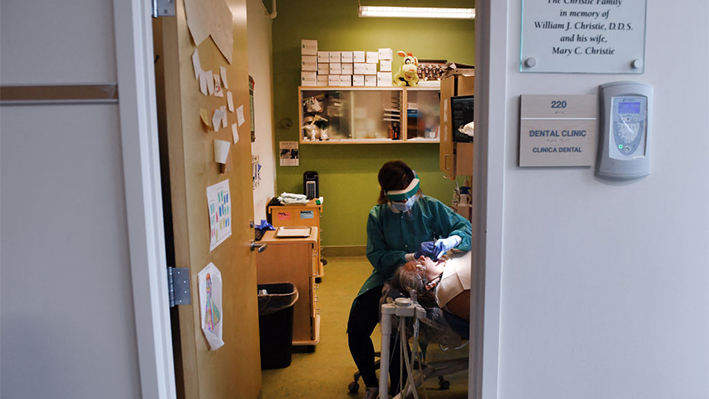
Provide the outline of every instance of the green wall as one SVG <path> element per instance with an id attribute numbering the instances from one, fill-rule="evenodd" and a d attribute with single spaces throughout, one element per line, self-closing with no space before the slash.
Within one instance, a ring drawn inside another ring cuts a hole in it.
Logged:
<path id="1" fill-rule="evenodd" d="M 300 79 L 300 46 L 302 38 L 318 40 L 318 49 L 322 51 L 339 51 L 348 50 L 375 51 L 379 48 L 389 48 L 411 52 L 420 59 L 440 59 L 474 65 L 474 21 L 407 19 L 358 18 L 357 1 L 290 0 L 278 2 L 276 19 L 273 24 L 273 64 L 275 143 L 274 153 L 278 163 L 278 142 L 283 141 L 298 141 L 298 87 Z M 321 222 L 323 246 L 353 246 L 366 244 L 366 224 L 368 212 L 378 197 L 377 173 L 382 164 L 393 159 L 402 159 L 420 175 L 422 191 L 450 205 L 456 183 L 444 178 L 438 167 L 439 149 L 437 144 L 386 144 L 316 145 L 300 144 L 300 167 L 276 167 L 277 195 L 283 192 L 303 193 L 302 176 L 305 171 L 318 171 L 320 184 L 320 195 L 325 198 Z M 400 57 L 395 56 L 392 68 L 395 73 L 400 65 Z M 282 121 L 291 121 L 291 127 L 284 129 Z M 446 1 L 438 1 L 436 5 L 445 6 Z"/>

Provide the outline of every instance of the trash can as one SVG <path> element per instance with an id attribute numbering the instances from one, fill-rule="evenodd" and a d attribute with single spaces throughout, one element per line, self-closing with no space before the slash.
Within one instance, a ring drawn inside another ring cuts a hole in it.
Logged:
<path id="1" fill-rule="evenodd" d="M 291 363 L 293 327 L 293 306 L 298 298 L 297 288 L 292 283 L 277 283 L 273 284 L 258 284 L 259 329 L 261 362 L 261 369 L 275 369 L 288 367 Z"/>

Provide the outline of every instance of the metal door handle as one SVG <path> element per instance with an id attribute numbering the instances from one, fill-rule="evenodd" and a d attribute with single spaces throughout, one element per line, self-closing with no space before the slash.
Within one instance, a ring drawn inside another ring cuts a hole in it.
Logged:
<path id="1" fill-rule="evenodd" d="M 267 249 L 267 244 L 265 243 L 259 243 L 252 241 L 251 242 L 250 247 L 251 251 L 258 250 L 258 253 L 260 253 Z"/>

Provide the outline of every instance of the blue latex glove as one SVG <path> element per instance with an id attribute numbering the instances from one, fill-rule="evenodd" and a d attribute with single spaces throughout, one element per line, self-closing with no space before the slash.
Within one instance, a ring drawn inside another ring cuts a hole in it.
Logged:
<path id="1" fill-rule="evenodd" d="M 447 252 L 455 247 L 458 243 L 455 237 L 449 237 L 444 239 L 439 239 L 434 243 L 435 248 L 434 252 L 435 256 L 430 258 L 434 259 L 432 260 L 437 260 Z"/>
<path id="2" fill-rule="evenodd" d="M 414 255 L 415 259 L 419 259 L 421 256 L 425 256 L 431 258 L 433 258 L 435 253 L 435 246 L 433 241 L 429 241 L 421 243 L 420 248 L 416 251 Z"/>
<path id="3" fill-rule="evenodd" d="M 255 226 L 256 229 L 265 230 L 275 230 L 275 228 L 265 220 L 261 220 L 260 224 Z"/>

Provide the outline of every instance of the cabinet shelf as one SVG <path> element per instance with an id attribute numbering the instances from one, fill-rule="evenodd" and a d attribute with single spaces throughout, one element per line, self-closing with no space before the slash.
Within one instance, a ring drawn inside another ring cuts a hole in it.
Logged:
<path id="1" fill-rule="evenodd" d="M 439 142 L 439 122 L 440 92 L 439 88 L 415 87 L 306 87 L 299 87 L 299 108 L 300 144 L 399 144 L 410 143 L 427 144 Z"/>

